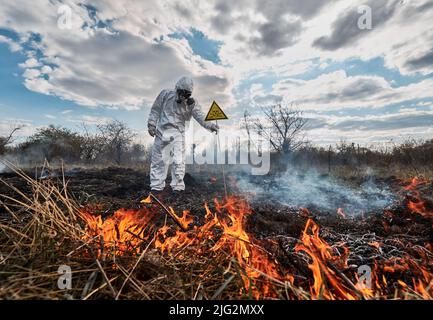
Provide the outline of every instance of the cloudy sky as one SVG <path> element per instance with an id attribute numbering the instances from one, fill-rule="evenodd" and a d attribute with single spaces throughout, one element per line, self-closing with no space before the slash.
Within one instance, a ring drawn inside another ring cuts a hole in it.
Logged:
<path id="1" fill-rule="evenodd" d="M 22 135 L 30 134 L 39 127 L 54 124 L 77 130 L 82 123 L 90 125 L 112 119 L 124 120 L 139 133 L 145 143 L 148 139 L 145 128 L 150 106 L 161 89 L 172 88 L 181 75 L 191 75 L 196 83 L 194 95 L 206 112 L 215 99 L 231 119 L 222 128 L 231 133 L 239 127 L 239 121 L 245 110 L 256 112 L 262 104 L 287 103 L 296 105 L 309 120 L 307 136 L 315 143 L 326 144 L 344 139 L 364 144 L 409 138 L 433 138 L 433 0 L 333 0 L 275 0 L 266 2 L 257 0 L 218 1 L 106 0 L 81 1 L 34 0 L 0 0 L 0 134 L 8 130 L 12 124 L 20 123 L 25 125 Z M 359 28 L 358 23 L 366 7 L 372 8 L 372 29 Z"/>

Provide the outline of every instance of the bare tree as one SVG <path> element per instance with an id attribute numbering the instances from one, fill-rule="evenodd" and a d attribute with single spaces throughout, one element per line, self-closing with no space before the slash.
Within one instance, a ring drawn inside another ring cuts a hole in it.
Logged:
<path id="1" fill-rule="evenodd" d="M 17 125 L 19 126 L 15 126 L 7 136 L 1 136 L 0 139 L 0 155 L 4 155 L 6 153 L 6 149 L 7 145 L 13 142 L 13 137 L 15 133 L 23 128 L 23 125 Z"/>
<path id="2" fill-rule="evenodd" d="M 123 122 L 116 120 L 114 120 L 105 124 L 101 124 L 97 126 L 103 138 L 106 142 L 106 150 L 107 156 L 115 161 L 119 165 L 122 163 L 123 157 L 136 134 Z"/>
<path id="3" fill-rule="evenodd" d="M 70 129 L 58 126 L 50 125 L 51 126 L 39 128 L 36 133 L 26 139 L 26 141 L 20 144 L 17 148 L 21 151 L 19 155 L 21 159 L 31 158 L 32 161 L 44 161 L 45 159 L 49 162 L 60 159 L 69 162 L 79 161 L 82 153 L 82 137 L 76 132 L 71 131 Z"/>
<path id="4" fill-rule="evenodd" d="M 104 145 L 105 147 L 106 142 L 101 132 L 91 133 L 90 132 L 87 125 L 83 122 L 81 126 L 82 130 L 82 141 L 83 139 L 82 146 L 82 160 L 86 163 L 94 163 L 98 158 L 104 150 Z"/>
<path id="5" fill-rule="evenodd" d="M 304 143 L 301 134 L 307 121 L 302 115 L 301 111 L 294 109 L 290 106 L 278 104 L 273 106 L 262 108 L 263 117 L 253 118 L 247 113 L 244 114 L 245 127 L 250 138 L 250 130 L 252 129 L 261 137 L 270 142 L 272 148 L 277 152 L 283 154 L 288 154 L 297 149 Z"/>

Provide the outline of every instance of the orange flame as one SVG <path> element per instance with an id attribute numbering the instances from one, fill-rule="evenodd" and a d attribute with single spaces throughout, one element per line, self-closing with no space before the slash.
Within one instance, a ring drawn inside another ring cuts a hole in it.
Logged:
<path id="1" fill-rule="evenodd" d="M 109 251 L 104 254 L 115 253 L 121 256 L 125 251 L 138 252 L 138 247 L 144 240 L 148 238 L 149 232 L 148 228 L 152 228 L 152 224 L 148 224 L 153 217 L 155 215 L 146 209 L 138 210 L 129 210 L 121 209 L 117 211 L 110 217 L 105 220 L 103 220 L 101 216 L 95 216 L 86 211 L 81 212 L 81 215 L 87 223 L 87 235 L 84 240 L 88 240 L 95 238 L 102 241 L 101 246 L 98 253 L 102 255 L 105 248 Z"/>
<path id="2" fill-rule="evenodd" d="M 215 199 L 216 213 L 213 213 L 205 203 L 205 223 L 201 226 L 194 226 L 190 231 L 174 230 L 171 226 L 165 225 L 155 231 L 155 240 L 154 245 L 160 252 L 168 255 L 173 254 L 174 250 L 179 251 L 191 245 L 199 247 L 206 241 L 212 243 L 208 250 L 214 253 L 224 251 L 227 255 L 235 258 L 239 265 L 246 272 L 241 276 L 244 284 L 245 294 L 251 291 L 254 298 L 265 297 L 270 297 L 275 295 L 271 288 L 271 279 L 293 282 L 293 277 L 289 275 L 281 275 L 277 261 L 265 250 L 256 244 L 257 240 L 247 233 L 245 224 L 247 216 L 252 213 L 247 201 L 237 197 L 230 197 L 223 203 Z M 137 211 L 131 210 L 120 210 L 115 212 L 113 216 L 103 221 L 101 216 L 94 216 L 87 212 L 81 213 L 87 224 L 87 238 L 98 237 L 103 239 L 105 251 L 104 255 L 113 252 L 119 255 L 125 251 L 136 247 L 143 239 L 150 239 L 151 219 L 155 216 L 146 208 Z M 173 208 L 168 208 L 186 230 L 193 222 L 193 218 L 188 211 L 184 211 L 182 217 L 177 216 Z M 149 197 L 141 203 L 152 203 L 152 199 Z M 216 229 L 221 229 L 222 233 L 218 237 Z M 209 251 L 202 251 L 203 254 L 209 254 Z M 103 248 L 98 254 L 103 254 Z"/>
<path id="3" fill-rule="evenodd" d="M 310 290 L 313 299 L 318 299 L 322 298 L 329 299 L 335 299 L 340 298 L 352 300 L 357 298 L 353 290 L 348 288 L 343 285 L 341 280 L 334 270 L 330 268 L 330 264 L 337 264 L 343 267 L 347 267 L 347 255 L 338 256 L 334 251 L 319 235 L 319 227 L 313 220 L 309 219 L 302 234 L 301 243 L 296 245 L 295 250 L 297 252 L 302 251 L 309 255 L 312 261 L 308 267 L 312 271 L 314 279 L 314 283 Z M 331 289 L 327 288 L 327 284 Z"/>
<path id="4" fill-rule="evenodd" d="M 407 191 L 411 191 L 412 195 L 411 196 L 412 199 L 409 200 L 407 205 L 409 209 L 412 212 L 416 213 L 424 217 L 428 217 L 433 218 L 433 209 L 427 209 L 425 201 L 421 199 L 420 191 L 419 193 L 418 189 L 419 187 L 426 184 L 428 181 L 423 178 L 414 177 L 408 185 L 403 188 Z"/>
<path id="5" fill-rule="evenodd" d="M 187 231 L 182 231 L 178 227 L 166 225 L 156 229 L 153 222 L 158 207 L 147 207 L 137 210 L 120 209 L 104 220 L 101 216 L 96 216 L 85 210 L 81 214 L 86 223 L 86 235 L 84 240 L 99 242 L 98 255 L 111 255 L 136 254 L 154 238 L 153 246 L 163 254 L 180 259 L 184 259 L 187 251 L 205 256 L 217 256 L 222 253 L 229 258 L 234 258 L 239 267 L 243 270 L 240 274 L 243 285 L 240 294 L 251 293 L 254 298 L 277 297 L 275 282 L 295 284 L 294 274 L 281 266 L 273 255 L 262 247 L 263 243 L 247 231 L 247 217 L 252 214 L 252 209 L 243 198 L 232 196 L 222 202 L 214 199 L 215 209 L 214 213 L 206 203 L 204 221 L 201 225 L 193 225 L 194 220 L 189 211 L 183 211 L 182 216 L 176 214 L 173 208 L 169 207 L 170 211 Z M 312 275 L 312 279 L 299 281 L 308 284 L 308 291 L 312 299 L 368 299 L 389 294 L 390 277 L 394 274 L 412 274 L 411 278 L 407 276 L 398 280 L 398 290 L 407 296 L 413 291 L 425 298 L 432 298 L 433 284 L 430 257 L 423 251 L 418 252 L 423 263 L 414 260 L 408 256 L 395 258 L 379 262 L 375 261 L 372 270 L 372 287 L 368 288 L 358 281 L 358 275 L 349 268 L 348 263 L 349 249 L 341 244 L 332 246 L 320 236 L 320 228 L 311 218 L 312 214 L 303 207 L 299 213 L 308 220 L 294 251 L 308 259 L 308 267 Z M 411 184 L 405 187 L 416 195 L 417 188 L 423 180 L 413 180 Z M 379 250 L 382 246 L 382 242 L 372 241 L 367 243 L 372 248 Z M 153 200 L 149 197 L 141 202 L 150 205 Z M 344 213 L 341 209 L 340 215 L 344 217 Z"/>

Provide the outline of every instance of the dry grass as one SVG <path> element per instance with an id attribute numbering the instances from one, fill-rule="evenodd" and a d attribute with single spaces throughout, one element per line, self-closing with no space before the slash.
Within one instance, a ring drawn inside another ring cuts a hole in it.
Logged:
<path id="1" fill-rule="evenodd" d="M 244 263 L 230 251 L 228 247 L 223 246 L 216 251 L 210 250 L 217 240 L 198 241 L 176 248 L 168 254 L 158 250 L 155 244 L 158 239 L 157 227 L 133 249 L 121 252 L 115 246 L 109 250 L 101 237 L 89 235 L 87 222 L 84 218 L 85 204 L 80 203 L 68 194 L 68 182 L 63 179 L 60 184 L 50 180 L 36 180 L 29 177 L 18 168 L 9 163 L 7 165 L 31 186 L 32 193 L 26 194 L 4 181 L 0 181 L 16 192 L 17 198 L 0 194 L 0 203 L 9 214 L 0 220 L 0 299 L 206 299 L 274 298 L 281 299 L 308 299 L 312 297 L 311 288 L 313 281 L 308 265 L 309 257 L 303 252 L 285 252 L 290 257 L 295 258 L 292 262 L 295 269 L 276 270 L 283 276 L 279 277 L 264 273 Z M 57 269 L 65 264 L 72 269 L 72 288 L 68 290 L 58 288 L 59 273 Z M 424 299 L 431 299 L 432 281 L 423 293 L 412 291 L 408 288 L 404 293 L 395 291 L 395 298 Z M 267 250 L 245 240 L 233 238 L 238 245 L 247 245 L 263 252 Z M 342 286 L 353 285 L 338 269 L 334 277 L 343 281 Z M 385 291 L 370 298 L 392 298 L 389 291 Z M 294 275 L 297 282 L 286 281 L 288 275 Z M 325 281 L 322 288 L 326 292 L 331 284 Z M 267 293 L 262 289 L 269 284 L 273 288 Z M 249 278 L 250 271 L 256 274 L 255 279 Z M 359 245 L 360 240 L 356 238 L 353 245 Z M 296 286 L 292 283 L 303 283 Z"/>
<path id="2" fill-rule="evenodd" d="M 414 177 L 423 177 L 429 180 L 433 180 L 433 168 L 424 166 L 415 167 L 411 166 L 407 166 L 393 165 L 387 167 L 373 166 L 358 166 L 341 165 L 337 166 L 333 166 L 330 173 L 331 176 L 347 180 L 349 178 L 353 178 L 364 179 L 367 177 L 372 176 L 378 179 L 386 179 L 392 177 L 396 177 L 400 179 L 407 180 L 411 179 Z M 319 172 L 325 173 L 329 173 L 327 168 L 322 167 Z"/>
<path id="3" fill-rule="evenodd" d="M 18 168 L 9 163 L 7 165 L 31 186 L 32 192 L 30 197 L 3 180 L 0 181 L 16 192 L 20 197 L 13 197 L 2 195 L 0 204 L 8 211 L 8 217 L 3 217 L 0 223 L 0 249 L 1 255 L 0 284 L 0 299 L 184 299 L 251 298 L 253 293 L 245 290 L 242 278 L 246 273 L 231 255 L 223 250 L 210 256 L 197 254 L 201 246 L 208 247 L 209 242 L 184 248 L 169 255 L 164 255 L 154 248 L 155 236 L 142 242 L 137 250 L 120 254 L 115 249 L 111 255 L 101 255 L 104 245 L 98 237 L 87 240 L 86 223 L 80 213 L 85 208 L 69 195 L 67 189 L 68 183 L 64 179 L 60 185 L 50 180 L 36 180 L 29 177 Z M 72 288 L 68 290 L 58 289 L 59 267 L 64 265 L 71 267 L 72 273 Z M 286 289 L 285 284 L 275 280 L 276 287 L 280 287 L 283 295 Z"/>

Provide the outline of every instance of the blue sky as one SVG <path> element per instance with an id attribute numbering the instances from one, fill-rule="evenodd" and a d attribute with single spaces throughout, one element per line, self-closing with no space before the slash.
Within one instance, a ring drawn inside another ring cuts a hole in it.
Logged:
<path id="1" fill-rule="evenodd" d="M 21 141 L 41 127 L 52 124 L 78 130 L 82 122 L 93 128 L 96 124 L 113 119 L 125 121 L 137 132 L 141 142 L 150 142 L 145 130 L 150 106 L 160 90 L 173 87 L 179 76 L 192 76 L 196 85 L 194 95 L 205 112 L 215 99 L 231 118 L 221 126 L 228 132 L 239 131 L 240 119 L 245 109 L 260 116 L 260 106 L 277 103 L 294 104 L 310 121 L 307 137 L 316 144 L 334 143 L 343 139 L 365 144 L 416 138 L 427 139 L 433 136 L 433 63 L 430 57 L 433 49 L 433 32 L 430 26 L 433 16 L 433 1 L 421 0 L 408 2 L 392 1 L 366 1 L 371 8 L 374 24 L 372 30 L 360 30 L 356 23 L 359 17 L 358 6 L 365 3 L 356 0 L 328 2 L 319 0 L 293 1 L 276 1 L 263 8 L 258 0 L 233 2 L 221 0 L 197 4 L 193 1 L 151 1 L 144 3 L 133 3 L 126 1 L 86 1 L 86 6 L 77 1 L 39 1 L 32 5 L 22 0 L 0 4 L 0 110 L 3 116 L 0 122 L 0 134 L 5 134 L 13 124 L 22 123 L 27 126 L 21 133 Z M 58 9 L 66 4 L 70 13 L 67 28 L 62 27 L 64 11 Z"/>
<path id="2" fill-rule="evenodd" d="M 213 40 L 208 38 L 203 32 L 194 28 L 190 28 L 187 32 L 176 32 L 167 36 L 175 39 L 186 39 L 193 53 L 199 56 L 216 64 L 220 64 L 221 62 L 219 55 L 220 47 L 224 44 L 220 41 Z"/>
<path id="3" fill-rule="evenodd" d="M 133 127 L 137 129 L 144 126 L 144 120 L 146 117 L 144 110 L 133 110 L 126 112 L 123 110 L 112 110 L 102 107 L 95 107 L 91 108 L 79 105 L 72 101 L 64 100 L 56 96 L 43 94 L 29 90 L 22 84 L 24 80 L 22 75 L 23 71 L 18 65 L 25 62 L 26 58 L 20 53 L 11 53 L 6 44 L 0 44 L 0 55 L 1 59 L 0 76 L 0 105 L 1 111 L 5 120 L 17 120 L 18 124 L 21 120 L 29 121 L 33 127 L 41 127 L 52 124 L 69 128 L 79 130 L 82 123 L 90 121 L 82 118 L 88 116 L 93 118 L 108 119 L 116 119 L 124 121 L 128 123 Z"/>

